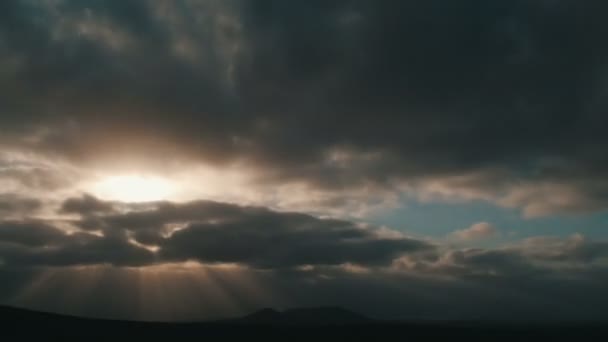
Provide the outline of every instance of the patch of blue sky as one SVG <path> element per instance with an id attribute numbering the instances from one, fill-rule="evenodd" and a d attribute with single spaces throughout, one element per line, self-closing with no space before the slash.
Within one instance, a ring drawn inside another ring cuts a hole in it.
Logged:
<path id="1" fill-rule="evenodd" d="M 425 203 L 412 200 L 406 200 L 403 205 L 393 210 L 368 217 L 366 221 L 378 225 L 383 225 L 418 236 L 424 236 L 432 238 L 444 238 L 452 232 L 467 228 L 478 222 L 487 222 L 491 224 L 498 230 L 501 241 L 512 241 L 534 236 L 545 236 L 566 237 L 578 233 L 592 239 L 608 239 L 608 212 L 601 212 L 585 214 L 560 214 L 526 219 L 518 209 L 500 207 L 488 202 L 479 201 L 467 202 L 439 202 Z"/>

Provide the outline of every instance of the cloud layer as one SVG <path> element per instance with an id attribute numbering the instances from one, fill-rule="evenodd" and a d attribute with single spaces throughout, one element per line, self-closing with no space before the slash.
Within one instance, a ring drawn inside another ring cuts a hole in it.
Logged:
<path id="1" fill-rule="evenodd" d="M 398 232 L 344 220 L 318 218 L 302 213 L 273 211 L 262 207 L 251 207 L 210 201 L 133 203 L 109 202 L 86 195 L 65 200 L 58 208 L 60 219 L 15 219 L 0 221 L 0 278 L 7 278 L 0 288 L 0 302 L 74 314 L 131 319 L 182 320 L 205 319 L 242 314 L 262 306 L 340 305 L 383 317 L 465 319 L 470 318 L 519 319 L 605 319 L 605 284 L 608 262 L 608 242 L 573 235 L 568 238 L 536 237 L 495 248 L 461 248 L 409 237 Z M 463 232 L 477 236 L 488 225 L 480 223 Z M 71 296 L 59 295 L 79 284 Z M 197 307 L 178 303 L 205 303 Z M 132 302 L 138 295 L 142 301 Z M 503 303 L 498 311 L 496 302 Z"/>
<path id="2" fill-rule="evenodd" d="M 279 1 L 185 1 L 176 3 L 149 1 L 124 1 L 119 4 L 98 1 L 63 1 L 40 2 L 14 1 L 2 5 L 1 45 L 3 59 L 0 82 L 9 90 L 2 108 L 3 143 L 19 149 L 53 154 L 79 162 L 152 163 L 165 166 L 170 158 L 222 165 L 239 161 L 262 183 L 302 182 L 311 187 L 335 191 L 361 186 L 390 187 L 404 183 L 425 193 L 437 189 L 437 183 L 457 198 L 490 200 L 500 205 L 524 209 L 529 216 L 606 209 L 605 115 L 604 108 L 606 50 L 602 41 L 608 29 L 602 14 L 606 5 L 596 1 L 582 5 L 575 1 L 512 1 L 508 3 L 471 0 L 458 2 L 409 0 L 372 3 L 361 1 L 309 1 L 288 6 Z M 467 178 L 466 184 L 454 184 L 454 177 Z M 546 197 L 559 198 L 541 204 Z"/>
<path id="3" fill-rule="evenodd" d="M 88 195 L 79 198 L 68 199 L 61 206 L 60 213 L 76 214 L 79 218 L 61 222 L 79 230 L 69 232 L 56 226 L 56 221 L 5 221 L 0 228 L 0 257 L 8 266 L 62 266 L 106 264 L 121 266 L 142 266 L 176 262 L 197 261 L 203 263 L 235 263 L 256 268 L 291 268 L 310 265 L 335 266 L 351 263 L 363 266 L 387 266 L 400 255 L 434 250 L 433 246 L 426 242 L 403 237 L 385 237 L 378 231 L 360 226 L 352 222 L 333 219 L 321 219 L 305 214 L 276 212 L 260 207 L 246 207 L 208 201 L 199 201 L 180 204 L 165 202 L 132 205 L 118 202 L 105 202 Z"/>
<path id="4" fill-rule="evenodd" d="M 260 302 L 281 305 L 344 303 L 386 315 L 460 317 L 495 316 L 605 318 L 608 243 L 574 234 L 568 238 L 538 237 L 480 248 L 462 248 L 361 222 L 368 211 L 402 206 L 405 198 L 421 202 L 482 201 L 521 211 L 525 218 L 604 212 L 608 207 L 608 142 L 606 117 L 608 5 L 603 1 L 488 0 L 284 1 L 280 0 L 124 1 L 66 0 L 40 1 L 0 1 L 0 234 L 0 285 L 0 301 L 50 308 L 56 291 L 96 280 L 106 285 L 82 312 L 133 316 L 129 305 L 113 308 L 106 299 L 123 287 L 123 295 L 170 288 L 173 301 L 149 304 L 158 309 L 195 298 L 205 304 L 230 295 L 237 304 L 217 303 L 216 312 L 245 310 Z M 185 197 L 145 203 L 128 203 L 87 194 L 100 179 L 140 172 L 172 180 L 193 191 Z M 499 234 L 496 228 L 476 217 L 477 224 L 448 236 L 471 244 Z M 210 295 L 193 287 L 193 277 Z M 256 279 L 262 283 L 259 288 L 245 288 Z M 261 288 L 274 289 L 273 296 L 264 296 Z M 179 317 L 194 317 L 201 312 L 188 311 Z"/>

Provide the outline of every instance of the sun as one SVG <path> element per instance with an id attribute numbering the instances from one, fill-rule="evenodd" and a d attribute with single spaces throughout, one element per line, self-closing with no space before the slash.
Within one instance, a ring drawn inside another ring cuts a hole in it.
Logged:
<path id="1" fill-rule="evenodd" d="M 120 201 L 125 202 L 146 202 L 164 200 L 169 199 L 175 191 L 175 186 L 169 180 L 157 177 L 136 175 L 121 175 L 104 178 L 93 186 L 92 190 L 93 194 L 103 199 Z"/>

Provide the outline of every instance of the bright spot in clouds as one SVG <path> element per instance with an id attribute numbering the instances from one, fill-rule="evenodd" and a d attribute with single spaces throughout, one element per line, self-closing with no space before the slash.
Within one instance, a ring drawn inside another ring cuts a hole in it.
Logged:
<path id="1" fill-rule="evenodd" d="M 103 179 L 94 185 L 92 191 L 94 195 L 107 200 L 114 200 L 126 202 L 143 202 L 163 200 L 167 200 L 173 195 L 176 190 L 174 185 L 168 180 L 158 177 L 134 175 L 125 175 L 121 176 L 114 176 Z"/>

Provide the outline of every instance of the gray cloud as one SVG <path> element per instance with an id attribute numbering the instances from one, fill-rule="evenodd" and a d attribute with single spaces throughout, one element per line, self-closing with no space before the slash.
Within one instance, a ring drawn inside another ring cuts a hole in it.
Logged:
<path id="1" fill-rule="evenodd" d="M 38 190 L 47 191 L 52 191 L 63 188 L 70 184 L 69 175 L 69 170 L 61 170 L 61 168 L 55 167 L 49 163 L 33 158 L 25 158 L 10 151 L 6 151 L 0 148 L 0 183 L 3 188 L 3 194 L 13 191 L 34 191 Z"/>
<path id="2" fill-rule="evenodd" d="M 54 245 L 65 240 L 66 236 L 62 231 L 44 222 L 36 221 L 3 221 L 0 225 L 0 240 L 4 243 L 13 243 L 30 247 L 39 247 L 47 245 Z"/>
<path id="3" fill-rule="evenodd" d="M 456 238 L 458 240 L 470 240 L 485 239 L 490 238 L 497 235 L 498 233 L 497 229 L 491 224 L 487 222 L 479 222 L 474 224 L 467 228 L 455 231 L 450 234 L 450 237 Z"/>
<path id="4" fill-rule="evenodd" d="M 79 198 L 70 198 L 64 201 L 60 209 L 60 213 L 71 214 L 78 214 L 84 216 L 98 213 L 111 212 L 115 211 L 112 202 L 102 201 L 93 196 L 86 194 Z"/>
<path id="5" fill-rule="evenodd" d="M 382 317 L 463 319 L 467 318 L 518 319 L 597 319 L 605 316 L 605 287 L 608 244 L 575 235 L 568 238 L 534 237 L 508 246 L 492 248 L 457 248 L 415 239 L 343 220 L 316 218 L 310 215 L 206 201 L 179 203 L 164 202 L 137 204 L 102 201 L 88 195 L 66 200 L 63 208 L 69 207 L 70 218 L 62 221 L 3 221 L 0 225 L 0 277 L 11 277 L 12 281 L 0 282 L 0 302 L 68 313 L 117 318 L 166 319 L 199 319 L 242 314 L 262 306 L 339 305 Z M 79 306 L 66 306 L 70 298 L 53 301 L 61 290 L 76 284 L 89 294 Z M 130 305 L 116 305 L 117 301 L 100 300 L 109 296 L 124 298 Z M 145 302 L 132 302 L 134 292 L 145 296 Z M 69 233 L 59 226 L 83 227 Z M 204 302 L 208 305 L 178 306 L 184 302 L 193 303 Z"/>
<path id="6" fill-rule="evenodd" d="M 230 224 L 204 224 L 192 225 L 173 234 L 162 246 L 161 254 L 165 255 L 170 260 L 180 261 L 188 258 L 208 262 L 218 261 L 227 262 L 242 262 L 259 267 L 288 267 L 308 265 L 339 265 L 349 263 L 368 266 L 390 264 L 398 255 L 431 249 L 427 243 L 410 239 L 384 239 L 374 238 L 372 234 L 350 226 L 342 227 L 334 225 L 338 222 L 318 222 L 310 221 L 279 226 L 271 219 L 256 219 Z"/>
<path id="7" fill-rule="evenodd" d="M 58 267 L 107 264 L 117 266 L 129 266 L 133 267 L 153 264 L 155 260 L 153 253 L 147 250 L 133 245 L 124 238 L 114 236 L 110 237 L 99 237 L 87 234 L 78 234 L 63 238 L 63 243 L 56 246 L 36 248 L 28 248 L 22 245 L 9 245 L 0 247 L 0 256 L 6 265 L 13 267 Z"/>
<path id="8" fill-rule="evenodd" d="M 12 194 L 0 194 L 0 215 L 4 217 L 17 216 L 23 216 L 27 217 L 36 212 L 42 207 L 42 202 L 39 200 L 31 198 L 24 198 L 18 195 Z"/>
<path id="9" fill-rule="evenodd" d="M 107 158 L 127 161 L 139 158 L 157 160 L 159 155 L 216 163 L 243 161 L 267 183 L 298 181 L 335 191 L 364 184 L 387 186 L 399 182 L 459 175 L 482 174 L 500 170 L 497 187 L 511 189 L 514 183 L 567 185 L 569 202 L 538 205 L 541 190 L 507 200 L 486 188 L 484 179 L 471 179 L 471 189 L 488 193 L 500 204 L 526 208 L 532 215 L 606 209 L 606 175 L 604 95 L 607 50 L 602 43 L 608 28 L 602 14 L 606 9 L 603 3 L 528 1 L 494 2 L 471 0 L 457 2 L 408 0 L 371 3 L 360 1 L 309 1 L 288 6 L 279 1 L 245 0 L 161 3 L 150 1 L 124 1 L 119 4 L 92 1 L 14 2 L 3 4 L 2 49 L 5 54 L 0 81 L 12 91 L 3 107 L 4 143 L 82 161 Z M 546 192 L 563 194 L 563 187 L 544 186 Z"/>
<path id="10" fill-rule="evenodd" d="M 199 301 L 204 308 L 210 303 L 242 313 L 268 300 L 248 301 L 242 277 L 256 277 L 286 299 L 272 298 L 277 307 L 332 303 L 383 315 L 441 316 L 445 318 L 512 317 L 605 318 L 608 243 L 575 236 L 565 239 L 537 237 L 504 247 L 460 249 L 361 226 L 349 220 L 323 219 L 306 214 L 208 201 L 139 203 L 106 202 L 89 195 L 65 200 L 51 218 L 31 218 L 53 205 L 45 199 L 83 179 L 72 171 L 116 166 L 128 169 L 172 170 L 199 163 L 235 167 L 251 176 L 257 188 L 296 183 L 300 192 L 319 191 L 314 207 L 355 207 L 366 201 L 397 202 L 401 191 L 411 191 L 421 199 L 485 200 L 508 208 L 520 208 L 526 216 L 593 212 L 608 209 L 606 84 L 608 5 L 603 1 L 481 0 L 321 1 L 240 0 L 174 1 L 17 0 L 0 2 L 0 187 L 0 301 L 21 304 L 19 291 L 48 271 L 67 283 L 83 271 L 72 266 L 100 267 L 110 274 L 91 301 L 88 313 L 133 317 L 136 288 L 123 288 L 144 282 L 138 269 L 192 261 L 205 264 L 203 273 L 237 297 L 233 307 L 214 302 L 222 291 L 204 295 L 184 278 L 174 293 L 184 302 Z M 58 287 L 49 291 L 29 304 L 50 309 Z M 459 231 L 464 237 L 489 235 L 491 228 Z M 107 308 L 118 288 L 122 289 L 120 308 Z M 213 268 L 234 262 L 238 271 Z M 165 281 L 181 274 L 176 265 Z M 183 313 L 182 317 L 198 317 L 199 311 Z"/>
<path id="11" fill-rule="evenodd" d="M 58 266 L 104 264 L 140 266 L 197 261 L 203 264 L 218 264 L 233 263 L 256 269 L 292 269 L 354 266 L 353 270 L 392 268 L 425 274 L 466 275 L 513 275 L 533 273 L 556 272 L 566 269 L 588 269 L 605 266 L 608 248 L 605 242 L 586 239 L 578 234 L 566 239 L 548 237 L 529 238 L 515 245 L 491 249 L 476 248 L 460 249 L 404 236 L 396 233 L 390 234 L 382 229 L 361 225 L 345 220 L 317 218 L 306 214 L 274 211 L 261 207 L 254 207 L 207 201 L 198 201 L 183 203 L 159 202 L 140 204 L 101 201 L 89 195 L 64 201 L 63 210 L 68 207 L 80 217 L 63 221 L 25 220 L 3 221 L 0 227 L 1 256 L 5 264 L 32 266 Z M 61 224 L 81 229 L 69 233 L 62 228 L 56 228 Z"/>
<path id="12" fill-rule="evenodd" d="M 363 228 L 352 222 L 332 219 L 321 219 L 305 214 L 275 212 L 261 207 L 245 207 L 229 204 L 206 201 L 200 201 L 182 204 L 164 202 L 148 204 L 149 208 L 136 208 L 140 205 L 115 204 L 129 209 L 121 214 L 120 209 L 112 210 L 112 204 L 87 196 L 66 200 L 60 211 L 83 215 L 81 220 L 69 221 L 71 225 L 80 226 L 84 231 L 70 234 L 52 226 L 53 222 L 34 225 L 17 222 L 6 222 L 0 229 L 0 242 L 13 243 L 0 249 L 0 255 L 6 264 L 32 266 L 59 266 L 101 264 L 109 264 L 121 266 L 140 266 L 175 262 L 198 261 L 202 263 L 235 263 L 257 268 L 288 268 L 311 265 L 340 265 L 350 263 L 365 266 L 387 266 L 400 255 L 434 250 L 434 246 L 426 242 L 402 237 L 384 238 L 373 229 Z M 100 230 L 102 235 L 86 232 L 91 230 Z"/>
<path id="13" fill-rule="evenodd" d="M 69 234 L 63 230 L 54 226 L 53 222 L 35 221 L 1 221 L 0 226 L 0 259 L 5 266 L 21 268 L 47 266 L 65 266 L 99 264 L 109 264 L 121 266 L 135 266 L 149 264 L 155 260 L 151 252 L 129 243 L 126 235 L 118 233 L 101 236 L 85 233 L 77 232 Z"/>
<path id="14" fill-rule="evenodd" d="M 394 264 L 398 268 L 429 274 L 435 274 L 454 275 L 458 277 L 495 277 L 499 279 L 503 277 L 534 277 L 550 275 L 555 276 L 563 276 L 572 272 L 586 271 L 591 272 L 602 272 L 606 267 L 608 244 L 604 241 L 590 240 L 577 234 L 567 238 L 547 237 L 533 237 L 508 246 L 489 248 L 445 248 L 436 258 L 418 258 L 406 256 L 396 260 Z"/>
<path id="15" fill-rule="evenodd" d="M 566 239 L 561 239 L 549 237 L 541 237 L 529 238 L 524 241 L 522 253 L 527 257 L 536 259 L 541 261 L 568 264 L 605 264 L 608 259 L 608 242 L 600 240 L 598 241 L 588 239 L 579 234 L 575 234 Z"/>

